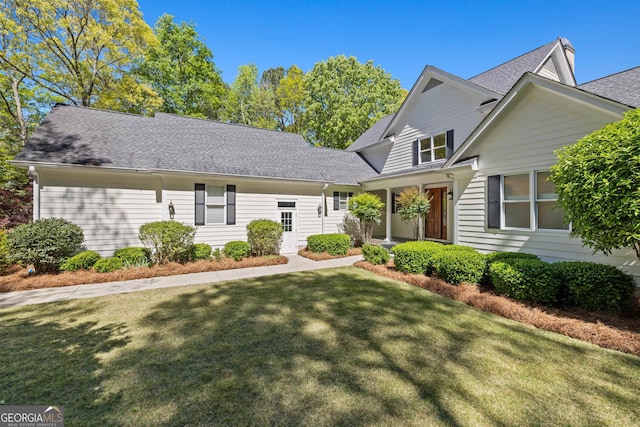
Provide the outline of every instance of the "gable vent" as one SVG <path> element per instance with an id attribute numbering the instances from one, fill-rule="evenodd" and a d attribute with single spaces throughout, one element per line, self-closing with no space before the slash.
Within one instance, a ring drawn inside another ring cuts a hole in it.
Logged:
<path id="1" fill-rule="evenodd" d="M 423 93 L 438 86 L 443 83 L 443 82 L 433 78 L 432 77 L 422 92 Z"/>

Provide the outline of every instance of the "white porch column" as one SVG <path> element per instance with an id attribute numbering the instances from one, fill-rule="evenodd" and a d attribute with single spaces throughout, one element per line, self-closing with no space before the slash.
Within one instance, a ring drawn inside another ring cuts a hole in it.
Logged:
<path id="1" fill-rule="evenodd" d="M 453 243 L 458 245 L 459 241 L 458 231 L 459 213 L 459 205 L 458 201 L 459 197 L 459 179 L 454 177 L 453 184 L 453 201 L 452 199 L 453 207 L 453 221 L 452 219 L 453 227 Z"/>
<path id="2" fill-rule="evenodd" d="M 392 238 L 391 226 L 392 212 L 392 193 L 391 188 L 386 188 L 386 213 L 385 236 L 385 242 L 390 242 Z"/>
<path id="3" fill-rule="evenodd" d="M 29 166 L 29 174 L 33 181 L 33 220 L 40 220 L 40 189 L 39 176 L 36 171 L 34 166 Z"/>
<path id="4" fill-rule="evenodd" d="M 424 216 L 421 216 L 418 226 L 419 232 L 419 240 L 424 240 L 425 231 L 424 230 L 424 224 L 425 220 Z M 417 187 L 419 187 L 419 191 L 421 194 L 425 192 L 424 184 L 421 184 Z"/>

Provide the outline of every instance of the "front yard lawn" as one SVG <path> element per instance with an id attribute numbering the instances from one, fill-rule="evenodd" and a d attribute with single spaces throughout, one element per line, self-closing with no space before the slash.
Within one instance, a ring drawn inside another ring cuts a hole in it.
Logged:
<path id="1" fill-rule="evenodd" d="M 175 288 L 0 310 L 0 400 L 7 404 L 64 405 L 66 425 L 430 425 L 612 425 L 640 425 L 640 359 L 504 319 L 401 282 L 375 276 L 369 272 L 350 267 L 187 287 Z"/>

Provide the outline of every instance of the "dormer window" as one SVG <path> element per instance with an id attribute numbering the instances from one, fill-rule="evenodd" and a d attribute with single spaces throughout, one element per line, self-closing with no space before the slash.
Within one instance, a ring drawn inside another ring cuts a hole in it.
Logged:
<path id="1" fill-rule="evenodd" d="M 442 133 L 434 136 L 429 136 L 420 140 L 419 145 L 419 155 L 420 163 L 426 163 L 446 159 L 447 153 L 446 134 Z"/>

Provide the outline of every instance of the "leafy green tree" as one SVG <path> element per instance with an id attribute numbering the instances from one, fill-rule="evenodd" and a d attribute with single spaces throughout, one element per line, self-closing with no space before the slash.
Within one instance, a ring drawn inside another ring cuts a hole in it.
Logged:
<path id="1" fill-rule="evenodd" d="M 406 94 L 399 84 L 401 83 L 379 66 L 375 66 L 371 60 L 361 64 L 355 57 L 348 57 L 341 55 L 316 63 L 311 71 L 305 76 L 304 85 L 306 94 L 305 105 L 305 125 L 307 142 L 317 145 L 342 149 L 347 147 L 380 118 L 396 111 Z"/>
<path id="2" fill-rule="evenodd" d="M 396 196 L 397 210 L 403 222 L 412 224 L 415 240 L 422 240 L 419 230 L 419 225 L 421 221 L 430 209 L 430 202 L 432 198 L 426 193 L 422 192 L 416 187 L 408 187 Z"/>
<path id="3" fill-rule="evenodd" d="M 175 23 L 172 15 L 164 14 L 156 22 L 154 31 L 159 43 L 146 51 L 143 60 L 133 74 L 140 76 L 164 100 L 159 110 L 163 112 L 213 119 L 218 119 L 220 114 L 227 89 L 213 60 L 212 52 L 200 38 L 193 23 Z"/>
<path id="4" fill-rule="evenodd" d="M 305 98 L 304 81 L 304 73 L 297 65 L 293 65 L 286 70 L 286 74 L 280 81 L 276 91 L 277 106 L 280 110 L 278 128 L 279 130 L 302 134 L 304 131 L 304 106 Z"/>
<path id="5" fill-rule="evenodd" d="M 0 63 L 4 69 L 10 69 L 64 101 L 77 105 L 90 106 L 96 105 L 100 97 L 105 94 L 112 100 L 122 97 L 129 98 L 138 91 L 134 89 L 137 83 L 130 78 L 124 86 L 121 77 L 129 71 L 133 60 L 143 54 L 144 50 L 157 43 L 152 31 L 144 21 L 135 0 L 79 0 L 71 2 L 67 0 L 33 0 L 26 2 L 15 0 L 3 0 L 0 10 L 0 26 L 4 33 L 19 31 L 20 36 L 13 39 L 13 44 L 10 51 L 0 51 Z"/>
<path id="6" fill-rule="evenodd" d="M 349 208 L 352 215 L 360 220 L 362 237 L 363 243 L 368 244 L 371 242 L 374 224 L 379 224 L 381 220 L 382 210 L 385 205 L 376 194 L 364 192 L 365 193 L 360 193 L 349 199 Z"/>
<path id="7" fill-rule="evenodd" d="M 254 124 L 255 115 L 254 100 L 258 86 L 257 82 L 258 70 L 254 64 L 243 65 L 238 68 L 238 74 L 235 79 L 230 88 L 225 105 L 223 118 L 231 122 L 247 125 Z"/>
<path id="8" fill-rule="evenodd" d="M 551 169 L 551 179 L 554 183 L 558 198 L 558 204 L 565 210 L 565 218 L 572 223 L 571 235 L 582 239 L 585 245 L 608 254 L 615 248 L 632 247 L 640 260 L 640 110 L 634 110 L 626 113 L 622 120 L 612 123 L 584 137 L 573 144 L 557 151 L 558 161 Z"/>

